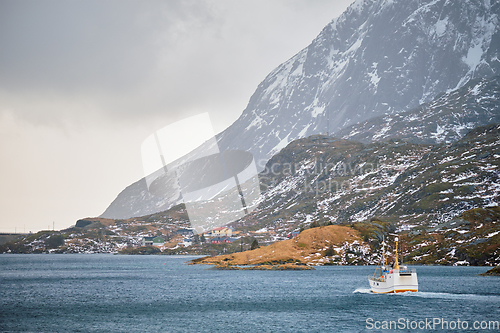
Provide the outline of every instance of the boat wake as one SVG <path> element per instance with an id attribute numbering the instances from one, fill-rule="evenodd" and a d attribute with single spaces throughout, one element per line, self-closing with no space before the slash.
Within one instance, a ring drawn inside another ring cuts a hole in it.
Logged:
<path id="1" fill-rule="evenodd" d="M 357 288 L 357 289 L 353 291 L 353 293 L 370 294 L 372 294 L 372 291 L 368 288 Z"/>
<path id="2" fill-rule="evenodd" d="M 474 300 L 495 301 L 500 302 L 500 295 L 493 295 L 471 294 L 460 294 L 437 292 L 410 292 L 382 294 L 378 294 L 374 293 L 368 288 L 357 288 L 352 293 L 380 295 L 385 295 L 401 297 L 417 297 L 433 299 L 438 299 L 461 300 Z"/>
<path id="3" fill-rule="evenodd" d="M 500 295 L 494 295 L 472 294 L 458 294 L 454 293 L 432 292 L 422 292 L 409 292 L 397 294 L 391 294 L 394 295 L 403 296 L 416 297 L 436 299 L 462 300 L 474 300 L 495 301 L 500 301 Z"/>

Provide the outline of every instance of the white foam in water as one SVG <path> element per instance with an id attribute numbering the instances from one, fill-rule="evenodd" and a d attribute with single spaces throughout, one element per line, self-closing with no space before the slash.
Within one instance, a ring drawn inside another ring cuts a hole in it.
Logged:
<path id="1" fill-rule="evenodd" d="M 500 296 L 496 295 L 467 294 L 459 294 L 436 292 L 415 292 L 407 291 L 409 292 L 397 293 L 391 293 L 385 295 L 398 296 L 404 296 L 417 297 L 437 299 L 448 299 L 455 300 L 459 299 L 470 300 L 495 300 L 500 301 Z M 368 288 L 356 288 L 352 293 L 371 294 L 375 294 Z"/>
<path id="2" fill-rule="evenodd" d="M 357 289 L 352 292 L 354 293 L 370 294 L 373 292 L 368 288 L 357 288 Z"/>
<path id="3" fill-rule="evenodd" d="M 458 299 L 471 300 L 500 300 L 500 297 L 497 295 L 492 295 L 470 294 L 457 294 L 451 293 L 429 292 L 406 292 L 408 293 L 397 294 L 400 295 L 418 297 L 426 298 L 443 299 L 450 299 L 454 300 Z"/>

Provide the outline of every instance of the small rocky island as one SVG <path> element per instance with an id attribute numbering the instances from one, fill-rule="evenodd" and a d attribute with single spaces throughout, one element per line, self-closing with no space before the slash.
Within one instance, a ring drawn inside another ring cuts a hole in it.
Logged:
<path id="1" fill-rule="evenodd" d="M 313 266 L 319 265 L 338 264 L 334 261 L 341 256 L 345 257 L 352 253 L 365 253 L 370 250 L 369 246 L 364 243 L 360 236 L 359 231 L 347 226 L 331 225 L 304 230 L 296 237 L 291 239 L 274 243 L 268 246 L 258 248 L 248 251 L 230 254 L 211 257 L 204 257 L 192 260 L 189 264 L 203 264 L 214 265 L 214 269 L 237 270 L 235 269 L 250 270 L 306 270 L 313 269 Z"/>

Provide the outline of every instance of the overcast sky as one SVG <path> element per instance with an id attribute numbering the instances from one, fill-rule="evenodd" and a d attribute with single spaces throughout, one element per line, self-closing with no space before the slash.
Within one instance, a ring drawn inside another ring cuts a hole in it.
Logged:
<path id="1" fill-rule="evenodd" d="M 0 232 L 25 232 L 51 228 L 62 229 L 74 224 L 78 218 L 99 216 L 124 188 L 143 177 L 140 147 L 144 139 L 157 129 L 192 115 L 209 112 L 215 132 L 221 132 L 238 118 L 258 85 L 270 71 L 308 45 L 331 20 L 341 14 L 353 0 L 256 0 L 136 1 L 120 0 L 50 1 L 0 0 Z"/>

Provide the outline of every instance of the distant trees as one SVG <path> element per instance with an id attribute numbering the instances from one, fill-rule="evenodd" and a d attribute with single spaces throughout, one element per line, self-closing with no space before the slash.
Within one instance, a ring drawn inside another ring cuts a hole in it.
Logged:
<path id="1" fill-rule="evenodd" d="M 48 238 L 45 241 L 45 245 L 49 248 L 56 248 L 64 244 L 64 239 L 65 239 L 63 235 L 59 234 L 60 235 L 52 235 Z"/>
<path id="2" fill-rule="evenodd" d="M 133 248 L 129 248 L 123 249 L 119 252 L 122 254 L 137 255 L 147 255 L 158 254 L 162 252 L 159 248 L 152 246 L 143 246 L 145 247 Z"/>
<path id="3" fill-rule="evenodd" d="M 313 228 L 320 227 L 320 224 L 316 221 L 312 222 L 309 226 L 309 228 Z"/>
<path id="4" fill-rule="evenodd" d="M 256 249 L 260 247 L 258 243 L 257 239 L 254 239 L 252 243 L 251 244 L 251 250 L 252 250 Z"/>
<path id="5" fill-rule="evenodd" d="M 332 244 L 331 246 L 330 244 L 330 247 L 325 251 L 324 256 L 332 256 L 336 255 L 335 249 L 334 251 Z"/>

